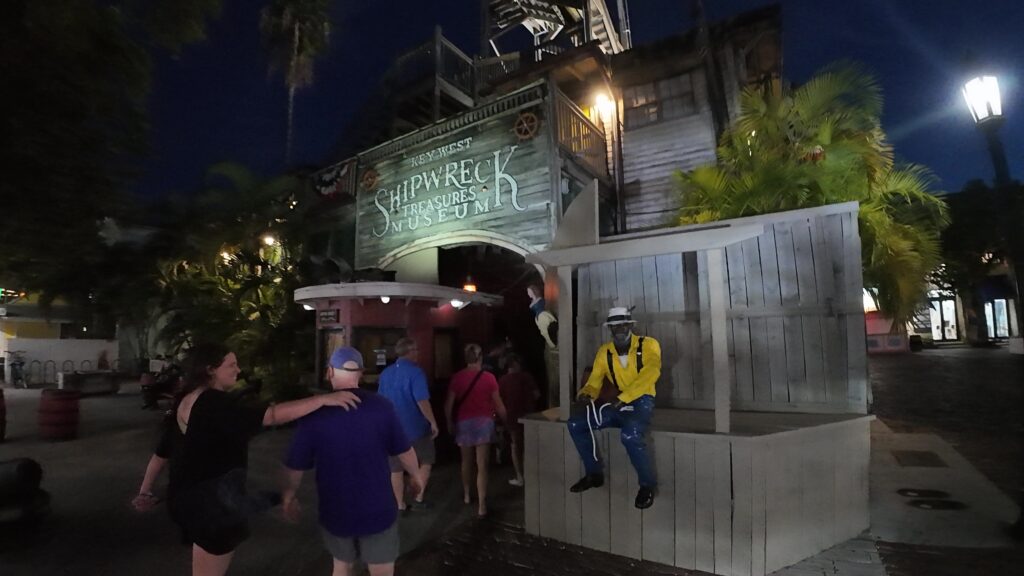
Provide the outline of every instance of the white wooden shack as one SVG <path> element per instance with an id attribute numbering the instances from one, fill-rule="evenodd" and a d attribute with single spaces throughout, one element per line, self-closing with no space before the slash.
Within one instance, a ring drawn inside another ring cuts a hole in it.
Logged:
<path id="1" fill-rule="evenodd" d="M 725 575 L 762 575 L 799 561 L 854 536 L 868 527 L 869 434 L 860 240 L 857 225 L 857 203 L 853 203 L 599 239 L 591 207 L 576 210 L 575 202 L 562 224 L 552 248 L 526 258 L 557 273 L 560 295 L 560 407 L 525 418 L 525 520 L 528 533 L 634 558 Z M 632 505 L 638 482 L 615 429 L 597 433 L 606 471 L 605 487 L 573 495 L 567 488 L 584 474 L 565 423 L 581 374 L 608 335 L 601 322 L 611 305 L 635 306 L 636 332 L 659 339 L 664 359 L 649 443 L 659 484 L 654 506 L 641 512 Z"/>

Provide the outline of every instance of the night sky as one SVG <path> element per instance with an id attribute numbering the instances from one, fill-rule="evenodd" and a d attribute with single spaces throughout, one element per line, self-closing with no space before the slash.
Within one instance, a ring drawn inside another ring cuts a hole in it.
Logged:
<path id="1" fill-rule="evenodd" d="M 940 177 L 940 190 L 957 191 L 971 178 L 992 179 L 992 164 L 960 95 L 961 61 L 971 51 L 999 74 L 1007 123 L 1001 128 L 1013 177 L 1024 180 L 1024 111 L 1021 25 L 1024 21 L 1024 3 L 1019 0 L 852 0 L 783 0 L 784 75 L 799 84 L 821 67 L 840 59 L 860 60 L 880 79 L 886 100 L 883 124 L 900 160 L 927 165 Z M 198 189 L 206 166 L 219 161 L 238 161 L 267 176 L 283 171 L 286 93 L 280 74 L 268 76 L 267 60 L 259 39 L 257 2 L 226 0 L 223 16 L 211 26 L 207 42 L 187 48 L 178 58 L 158 58 L 153 90 L 151 150 L 136 191 L 150 197 Z M 435 24 L 441 24 L 446 36 L 469 53 L 477 52 L 479 28 L 478 0 L 335 0 L 330 50 L 316 62 L 315 85 L 297 93 L 294 164 L 322 164 L 395 56 L 429 39 Z M 690 29 L 689 0 L 630 0 L 634 46 Z M 724 18 L 771 2 L 752 0 L 704 0 L 710 19 Z M 616 0 L 606 0 L 614 12 Z"/>

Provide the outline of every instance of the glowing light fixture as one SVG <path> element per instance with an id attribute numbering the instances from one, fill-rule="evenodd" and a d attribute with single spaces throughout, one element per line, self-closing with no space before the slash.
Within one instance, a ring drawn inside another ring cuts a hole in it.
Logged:
<path id="1" fill-rule="evenodd" d="M 268 234 L 268 235 L 263 236 L 262 240 L 264 244 L 268 246 L 272 246 L 276 244 L 278 242 L 277 241 L 273 236 Z"/>
<path id="2" fill-rule="evenodd" d="M 469 292 L 477 292 L 477 287 L 470 276 L 467 276 L 465 284 L 463 286 L 463 290 Z"/>
<path id="3" fill-rule="evenodd" d="M 385 304 L 387 304 L 389 303 L 391 299 L 390 296 L 380 296 L 380 301 Z"/>
<path id="4" fill-rule="evenodd" d="M 308 304 L 303 304 L 303 309 L 307 311 L 313 311 L 314 309 L 314 307 Z"/>
<path id="5" fill-rule="evenodd" d="M 226 251 L 222 251 L 220 255 L 222 258 L 225 264 L 226 264 L 230 263 L 231 259 L 231 254 Z"/>
<path id="6" fill-rule="evenodd" d="M 464 307 L 467 303 L 461 300 L 455 299 L 451 299 L 450 303 L 454 309 L 460 309 Z"/>
<path id="7" fill-rule="evenodd" d="M 981 123 L 1002 118 L 1001 96 L 996 76 L 985 75 L 972 78 L 965 83 L 962 90 L 966 102 L 976 123 Z"/>
<path id="8" fill-rule="evenodd" d="M 602 121 L 606 122 L 610 119 L 616 108 L 616 102 L 606 93 L 602 91 L 597 93 L 595 97 L 595 104 Z"/>

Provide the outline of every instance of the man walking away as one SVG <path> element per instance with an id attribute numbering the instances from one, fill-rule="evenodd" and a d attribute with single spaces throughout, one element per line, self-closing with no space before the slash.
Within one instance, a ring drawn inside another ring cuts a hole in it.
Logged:
<path id="1" fill-rule="evenodd" d="M 421 489 L 418 463 L 391 403 L 378 395 L 358 388 L 364 362 L 358 350 L 343 346 L 334 352 L 329 362 L 328 377 L 334 390 L 350 390 L 361 399 L 360 409 L 349 412 L 329 407 L 321 409 L 301 419 L 285 462 L 284 486 L 282 497 L 285 517 L 293 522 L 298 519 L 300 508 L 296 495 L 305 470 L 315 468 L 319 507 L 319 518 L 326 547 L 334 559 L 333 576 L 351 576 L 357 558 L 367 563 L 371 576 L 390 576 L 394 574 L 394 564 L 399 552 L 398 513 L 389 482 L 389 456 L 397 456 L 410 477 L 410 486 L 415 493 Z"/>
<path id="2" fill-rule="evenodd" d="M 418 359 L 418 347 L 413 339 L 406 337 L 399 340 L 394 347 L 399 357 L 396 362 L 384 370 L 380 377 L 378 393 L 389 400 L 394 406 L 406 436 L 411 441 L 419 463 L 422 482 L 422 489 L 412 502 L 408 503 L 408 509 L 424 509 L 428 507 L 423 498 L 435 458 L 434 440 L 438 434 L 438 426 L 431 406 L 426 374 L 416 363 Z M 392 456 L 390 465 L 392 486 L 399 511 L 406 510 L 404 473 L 400 461 Z"/>

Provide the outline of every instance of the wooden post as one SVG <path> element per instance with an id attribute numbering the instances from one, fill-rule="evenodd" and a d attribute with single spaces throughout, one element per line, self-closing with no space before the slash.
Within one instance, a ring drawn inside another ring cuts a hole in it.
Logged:
<path id="1" fill-rule="evenodd" d="M 573 364 L 575 356 L 575 344 L 573 340 L 574 313 L 573 306 L 572 279 L 572 266 L 559 266 L 557 270 L 559 286 L 558 313 L 559 325 L 558 329 L 559 367 L 559 418 L 564 421 L 569 419 L 570 413 L 571 396 L 573 387 Z"/>
<path id="2" fill-rule="evenodd" d="M 441 25 L 435 25 L 434 36 L 434 56 L 435 60 L 432 102 L 432 119 L 435 123 L 441 119 L 441 87 L 440 82 L 444 75 L 444 61 L 442 51 L 444 48 L 442 40 L 443 36 Z"/>
<path id="3" fill-rule="evenodd" d="M 727 336 L 727 327 L 724 276 L 724 251 L 720 248 L 707 250 L 708 280 L 708 290 L 712 343 L 715 427 L 716 433 L 730 433 L 730 406 L 731 398 Z"/>
<path id="4" fill-rule="evenodd" d="M 491 36 L 490 38 L 491 26 L 489 0 L 480 0 L 480 20 L 481 24 L 480 33 L 480 47 L 479 56 L 481 59 L 490 56 L 490 45 Z"/>

